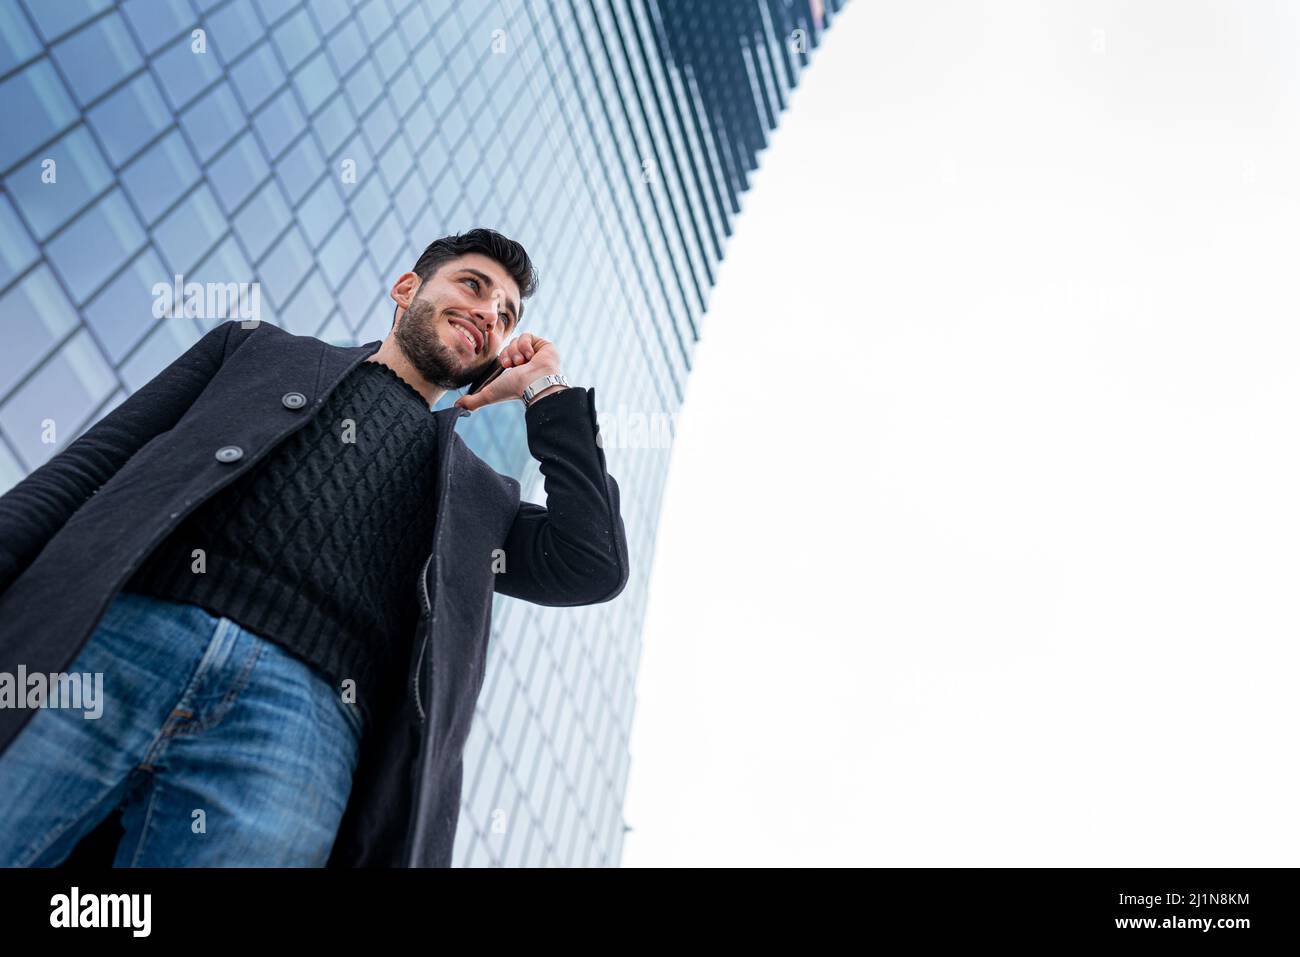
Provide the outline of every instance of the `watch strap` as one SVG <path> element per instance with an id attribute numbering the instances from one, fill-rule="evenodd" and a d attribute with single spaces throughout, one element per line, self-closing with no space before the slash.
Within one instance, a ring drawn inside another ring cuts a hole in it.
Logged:
<path id="1" fill-rule="evenodd" d="M 533 381 L 524 391 L 521 398 L 526 407 L 532 403 L 537 394 L 554 385 L 563 385 L 567 387 L 571 384 L 564 374 L 548 374 Z"/>

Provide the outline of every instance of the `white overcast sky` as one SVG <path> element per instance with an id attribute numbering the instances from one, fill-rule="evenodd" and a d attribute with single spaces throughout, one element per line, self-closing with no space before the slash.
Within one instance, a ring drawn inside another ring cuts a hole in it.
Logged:
<path id="1" fill-rule="evenodd" d="M 679 425 L 654 559 L 633 729 L 623 865 L 1110 866 L 1292 866 L 1297 859 L 1300 602 L 1300 364 L 1300 191 L 1300 6 L 1281 2 L 852 2 L 825 36 L 755 174 L 706 317 Z"/>

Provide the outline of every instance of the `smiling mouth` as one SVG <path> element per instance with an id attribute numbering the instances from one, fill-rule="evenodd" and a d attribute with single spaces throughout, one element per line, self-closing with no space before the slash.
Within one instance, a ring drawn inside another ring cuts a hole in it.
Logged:
<path id="1" fill-rule="evenodd" d="M 463 320 L 449 323 L 457 334 L 466 341 L 473 353 L 477 354 L 479 347 L 473 336 L 463 323 Z"/>

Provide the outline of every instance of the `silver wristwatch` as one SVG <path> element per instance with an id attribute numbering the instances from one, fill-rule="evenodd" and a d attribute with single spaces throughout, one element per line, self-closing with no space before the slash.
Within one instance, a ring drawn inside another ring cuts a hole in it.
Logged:
<path id="1" fill-rule="evenodd" d="M 526 407 L 530 405 L 537 394 L 554 385 L 570 386 L 568 378 L 562 374 L 549 374 L 533 381 L 524 391 L 521 397 Z"/>

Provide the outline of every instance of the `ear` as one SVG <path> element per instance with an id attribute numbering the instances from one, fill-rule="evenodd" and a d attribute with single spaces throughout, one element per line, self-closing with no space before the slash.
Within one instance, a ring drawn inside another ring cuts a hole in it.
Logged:
<path id="1" fill-rule="evenodd" d="M 418 294 L 422 281 L 418 274 L 409 271 L 399 276 L 390 290 L 390 296 L 400 309 L 409 308 L 410 303 Z M 394 324 L 398 314 L 395 310 Z"/>

